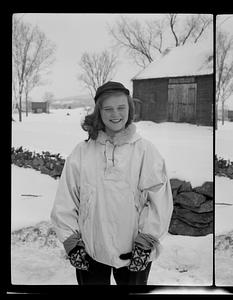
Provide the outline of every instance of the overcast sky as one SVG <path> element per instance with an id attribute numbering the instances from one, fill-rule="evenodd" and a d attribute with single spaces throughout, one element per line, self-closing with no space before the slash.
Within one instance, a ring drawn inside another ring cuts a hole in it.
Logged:
<path id="1" fill-rule="evenodd" d="M 217 26 L 221 27 L 221 29 L 225 30 L 231 34 L 233 34 L 233 14 L 226 14 L 222 15 L 218 15 L 217 18 L 217 23 L 216 21 Z"/>
<path id="2" fill-rule="evenodd" d="M 50 76 L 51 84 L 35 89 L 33 93 L 33 97 L 41 97 L 45 91 L 50 91 L 57 97 L 61 97 L 72 96 L 82 94 L 88 94 L 88 91 L 81 82 L 77 80 L 77 76 L 82 70 L 78 64 L 84 51 L 91 52 L 100 52 L 104 50 L 109 49 L 113 46 L 113 40 L 108 33 L 107 24 L 112 24 L 120 16 L 117 14 L 51 14 L 25 13 L 22 18 L 25 22 L 29 22 L 34 25 L 38 25 L 40 29 L 44 32 L 49 39 L 55 43 L 57 47 L 56 54 L 56 60 L 52 68 L 52 72 Z M 128 59 L 126 55 L 121 54 L 119 58 L 119 62 L 114 79 L 123 83 L 131 90 L 132 86 L 131 79 L 140 69 Z M 140 18 L 151 18 L 150 15 L 140 15 Z"/>
<path id="3" fill-rule="evenodd" d="M 52 92 L 56 98 L 84 94 L 88 94 L 88 91 L 81 82 L 76 79 L 82 70 L 78 64 L 84 51 L 91 52 L 100 52 L 107 49 L 111 49 L 114 44 L 113 38 L 109 35 L 106 24 L 113 25 L 121 14 L 70 14 L 26 13 L 21 15 L 24 21 L 38 26 L 46 35 L 49 39 L 55 43 L 57 47 L 56 56 L 56 60 L 53 66 L 50 76 L 50 84 L 35 89 L 32 94 L 33 99 L 41 98 L 45 92 Z M 119 52 L 115 49 L 113 51 L 119 55 L 118 59 L 119 63 L 113 80 L 123 82 L 132 92 L 132 84 L 131 79 L 141 70 L 123 51 Z M 128 14 L 126 15 L 139 20 L 152 19 L 156 14 Z"/>

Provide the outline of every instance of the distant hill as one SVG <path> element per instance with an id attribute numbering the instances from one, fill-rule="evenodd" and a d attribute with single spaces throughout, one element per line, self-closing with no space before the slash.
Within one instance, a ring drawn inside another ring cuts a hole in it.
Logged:
<path id="1" fill-rule="evenodd" d="M 73 108 L 89 106 L 94 106 L 94 100 L 88 95 L 78 95 L 76 96 L 66 97 L 54 99 L 50 102 L 50 108 L 55 108 L 53 109 L 60 108 Z"/>

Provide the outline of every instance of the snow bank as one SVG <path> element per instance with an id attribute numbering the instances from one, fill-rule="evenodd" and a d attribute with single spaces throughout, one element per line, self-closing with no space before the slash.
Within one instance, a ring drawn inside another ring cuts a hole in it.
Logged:
<path id="1" fill-rule="evenodd" d="M 215 231 L 216 235 L 223 234 L 228 232 L 233 229 L 233 180 L 228 178 L 224 177 L 215 176 L 215 204 L 216 202 L 215 211 Z M 227 160 L 233 161 L 233 122 L 225 121 L 223 126 L 220 121 L 218 124 L 218 129 L 216 132 L 216 140 L 215 147 L 216 145 L 215 151 L 218 157 L 223 158 Z"/>
<path id="2" fill-rule="evenodd" d="M 17 147 L 22 146 L 30 150 L 38 152 L 47 151 L 54 153 L 60 153 L 64 158 L 68 155 L 78 142 L 87 138 L 87 134 L 81 129 L 80 125 L 85 113 L 83 108 L 78 108 L 72 110 L 64 109 L 51 110 L 50 114 L 43 113 L 39 114 L 32 114 L 30 113 L 28 117 L 23 116 L 23 122 L 12 122 L 12 146 Z M 17 120 L 18 116 L 14 114 L 14 119 Z"/>
<path id="3" fill-rule="evenodd" d="M 231 230 L 233 230 L 233 180 L 225 177 L 221 177 L 217 176 L 215 178 L 215 204 L 216 202 L 215 209 L 215 234 L 217 235 L 227 233 Z"/>
<path id="4" fill-rule="evenodd" d="M 211 285 L 212 275 L 212 235 L 208 235 L 204 237 L 191 237 L 168 234 L 162 242 L 163 248 L 163 252 L 157 261 L 153 263 L 148 283 L 154 285 Z M 12 284 L 77 284 L 74 269 L 65 258 L 63 246 L 53 247 L 48 247 L 42 244 L 38 245 L 32 236 L 29 242 L 13 242 L 11 254 L 12 264 Z M 25 235 L 26 227 L 34 226 L 43 221 L 50 222 L 49 218 L 53 202 L 58 181 L 48 176 L 33 170 L 12 166 L 12 231 L 18 230 L 24 227 L 25 229 L 21 230 L 22 235 Z M 25 196 L 21 194 L 36 195 L 41 197 Z M 113 277 L 111 283 L 115 285 Z"/>
<path id="5" fill-rule="evenodd" d="M 11 276 L 12 284 L 27 285 L 56 285 L 77 284 L 75 273 L 75 269 L 70 265 L 69 261 L 64 259 L 64 254 L 61 248 L 53 248 L 43 247 L 39 248 L 34 246 L 33 244 L 28 243 L 23 246 L 19 246 L 15 245 L 11 247 Z"/>
<path id="6" fill-rule="evenodd" d="M 210 286 L 212 282 L 212 274 L 213 270 L 212 261 L 212 235 L 204 237 L 190 237 L 185 243 L 186 237 L 172 236 L 165 238 L 163 243 L 164 251 L 158 260 L 153 262 L 148 281 L 149 285 L 160 285 L 164 286 L 169 285 L 177 286 L 181 285 L 206 286 Z M 48 247 L 37 247 L 33 243 L 17 244 L 12 245 L 11 257 L 12 261 L 12 284 L 43 285 L 55 284 L 56 285 L 77 284 L 75 273 L 75 269 L 70 265 L 69 261 L 64 258 L 64 249 L 61 247 L 52 248 Z M 111 283 L 115 286 L 115 280 L 111 275 Z"/>
<path id="7" fill-rule="evenodd" d="M 174 235 L 168 234 L 163 241 L 163 251 L 160 257 L 155 261 L 149 277 L 148 284 L 165 285 L 211 285 L 212 281 L 213 267 L 213 236 L 209 235 L 202 237 L 193 237 Z"/>
<path id="8" fill-rule="evenodd" d="M 233 219 L 233 180 L 226 177 L 215 176 L 215 236 L 216 234 L 215 243 L 215 282 L 217 286 L 233 286 L 233 268 L 232 245 Z M 218 124 L 218 129 L 216 132 L 216 146 L 215 150 L 218 157 L 233 161 L 233 123 L 231 122 L 225 121 L 223 126 L 220 121 Z"/>
<path id="9" fill-rule="evenodd" d="M 55 196 L 56 191 L 58 182 L 49 176 L 40 174 L 40 172 L 30 169 L 26 169 L 22 168 L 12 165 L 12 169 L 11 200 L 11 230 L 14 230 L 28 226 L 37 224 L 39 222 L 45 220 L 50 220 L 50 214 Z"/>
<path id="10" fill-rule="evenodd" d="M 221 157 L 227 160 L 229 159 L 229 160 L 233 161 L 233 122 L 225 121 L 223 126 L 220 121 L 219 123 L 218 121 L 218 130 L 217 130 L 215 135 L 216 139 L 215 146 L 215 151 L 218 157 Z"/>

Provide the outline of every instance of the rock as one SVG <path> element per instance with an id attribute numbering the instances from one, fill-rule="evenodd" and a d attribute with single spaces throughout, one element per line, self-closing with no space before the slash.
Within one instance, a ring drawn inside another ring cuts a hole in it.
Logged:
<path id="1" fill-rule="evenodd" d="M 34 158 L 32 161 L 32 165 L 36 167 L 44 165 L 43 164 L 43 160 L 39 158 Z"/>
<path id="2" fill-rule="evenodd" d="M 46 174 L 50 175 L 50 170 L 48 169 L 44 166 L 43 165 L 40 169 L 40 171 L 42 174 Z"/>
<path id="3" fill-rule="evenodd" d="M 212 220 L 213 222 L 213 212 L 203 213 L 198 213 L 190 211 L 190 210 L 178 207 L 175 207 L 174 210 L 174 216 L 188 223 L 189 224 L 193 224 L 193 226 L 197 227 L 201 227 L 195 223 L 200 223 L 201 226 L 210 223 Z"/>
<path id="4" fill-rule="evenodd" d="M 233 256 L 233 231 L 230 231 L 230 232 L 216 236 L 215 239 L 215 250 L 226 250 L 231 249 L 232 254 Z"/>
<path id="5" fill-rule="evenodd" d="M 177 179 L 172 178 L 171 180 L 170 178 L 171 189 L 173 190 L 174 189 L 178 190 L 179 188 L 185 181 L 184 181 Z"/>
<path id="6" fill-rule="evenodd" d="M 201 229 L 199 228 L 205 228 L 209 226 L 209 223 L 203 224 L 205 223 L 195 222 L 194 221 L 181 217 L 183 216 L 176 216 L 176 220 L 177 219 L 193 227 Z"/>
<path id="7" fill-rule="evenodd" d="M 178 219 L 173 219 L 170 224 L 169 231 L 167 231 L 171 234 L 189 236 L 203 236 L 214 233 L 213 232 L 213 222 L 210 223 L 209 226 L 202 228 L 197 228 L 189 225 L 185 223 Z"/>
<path id="8" fill-rule="evenodd" d="M 172 191 L 173 198 L 175 198 L 177 196 L 179 189 L 185 181 L 182 181 L 178 179 L 173 179 L 175 178 L 171 179 L 170 178 L 170 182 Z"/>
<path id="9" fill-rule="evenodd" d="M 55 169 L 50 172 L 50 176 L 56 179 L 57 178 L 61 176 L 61 173 L 56 171 L 56 169 Z"/>
<path id="10" fill-rule="evenodd" d="M 210 198 L 213 198 L 213 182 L 205 182 L 202 186 L 198 187 L 196 187 L 192 190 L 198 193 L 202 194 Z"/>
<path id="11" fill-rule="evenodd" d="M 174 200 L 174 204 L 177 204 L 184 205 L 187 207 L 200 207 L 200 205 L 206 201 L 206 197 L 201 194 L 194 192 L 182 192 L 177 195 Z"/>
<path id="12" fill-rule="evenodd" d="M 198 207 L 189 207 L 183 204 L 180 206 L 182 207 L 190 210 L 191 211 L 198 213 L 211 212 L 213 211 L 213 200 L 207 200 Z"/>
<path id="13" fill-rule="evenodd" d="M 227 171 L 226 170 L 227 175 L 231 175 L 229 176 L 233 175 L 233 165 L 229 165 L 231 166 L 228 166 Z"/>
<path id="14" fill-rule="evenodd" d="M 188 182 L 184 181 L 180 187 L 179 189 L 179 193 L 184 192 L 191 192 L 192 191 L 192 187 L 190 182 Z"/>

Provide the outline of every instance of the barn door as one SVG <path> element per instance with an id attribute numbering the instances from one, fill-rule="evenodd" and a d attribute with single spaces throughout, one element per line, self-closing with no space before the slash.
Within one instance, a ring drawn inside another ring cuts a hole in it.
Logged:
<path id="1" fill-rule="evenodd" d="M 187 83 L 183 84 L 169 84 L 168 87 L 168 121 L 195 123 L 196 119 L 196 83 Z"/>

